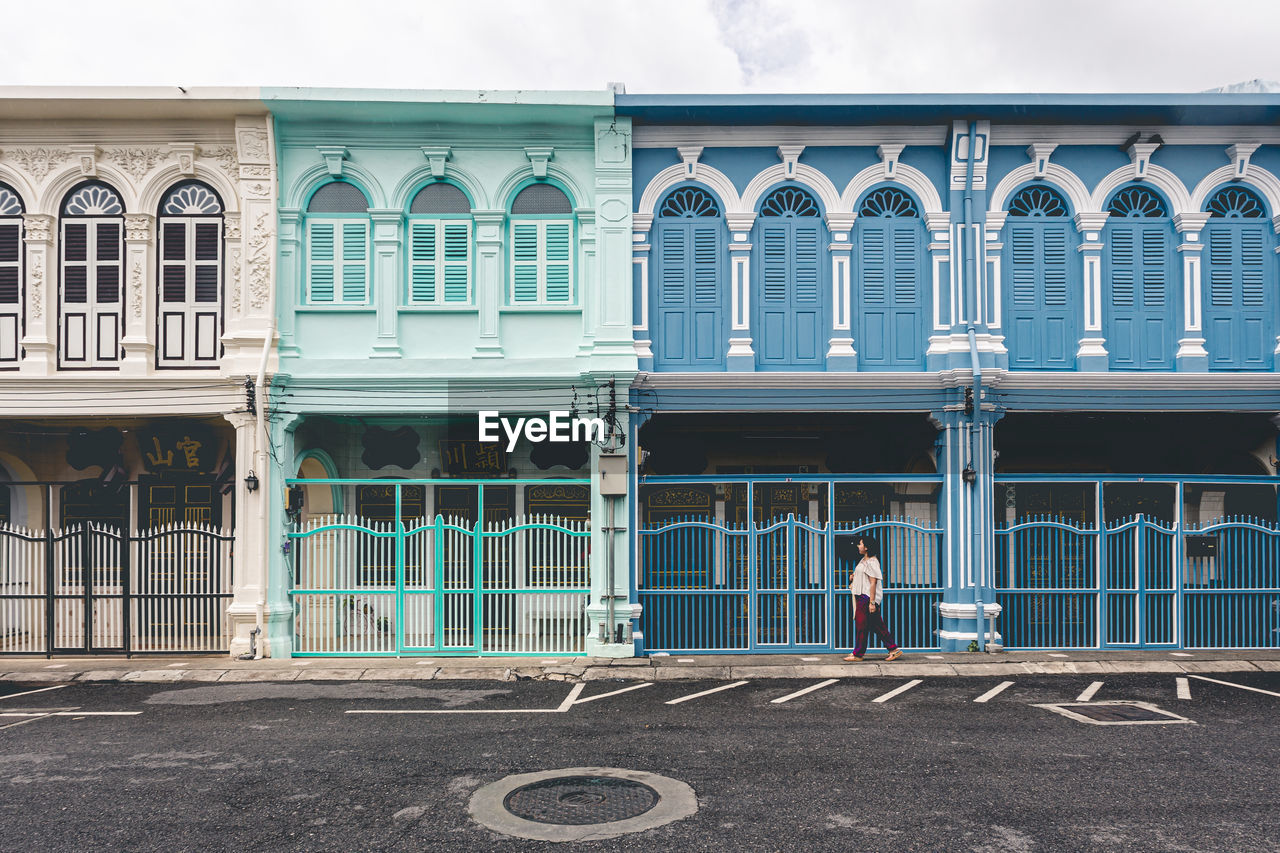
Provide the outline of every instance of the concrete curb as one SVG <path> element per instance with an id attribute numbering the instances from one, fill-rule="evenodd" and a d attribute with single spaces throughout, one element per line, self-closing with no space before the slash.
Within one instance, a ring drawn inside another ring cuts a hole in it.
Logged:
<path id="1" fill-rule="evenodd" d="M 832 655 L 831 662 L 813 663 L 770 662 L 766 656 L 752 656 L 738 664 L 729 656 L 706 656 L 691 664 L 639 659 L 620 665 L 606 661 L 533 665 L 524 660 L 507 662 L 463 659 L 410 666 L 399 660 L 373 665 L 366 659 L 326 659 L 323 666 L 300 665 L 298 661 L 263 661 L 225 665 L 224 661 L 177 659 L 184 667 L 171 667 L 166 659 L 150 659 L 142 669 L 136 659 L 113 666 L 111 660 L 100 658 L 51 670 L 47 659 L 12 659 L 0 675 L 0 681 L 49 684 L 80 682 L 165 683 L 200 682 L 369 681 L 412 681 L 457 680 L 502 681 L 532 680 L 570 682 L 613 681 L 652 682 L 702 680 L 862 678 L 871 677 L 967 677 L 1071 675 L 1122 673 L 1173 673 L 1280 672 L 1280 657 L 1259 659 L 1227 658 L 1192 660 L 1172 660 L 1156 655 L 1072 660 L 966 660 L 961 656 L 945 662 L 923 661 L 843 663 Z"/>

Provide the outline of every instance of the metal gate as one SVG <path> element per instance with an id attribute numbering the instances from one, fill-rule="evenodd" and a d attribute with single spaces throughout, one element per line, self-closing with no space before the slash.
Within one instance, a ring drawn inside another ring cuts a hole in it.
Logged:
<path id="1" fill-rule="evenodd" d="M 859 534 L 873 535 L 881 544 L 885 579 L 884 609 L 887 623 L 902 647 L 924 649 L 938 647 L 943 531 L 931 521 L 911 517 L 870 516 L 848 521 L 839 518 L 857 511 L 840 497 L 858 489 L 869 495 L 894 494 L 902 505 L 902 486 L 916 486 L 915 505 L 933 504 L 936 477 L 894 477 L 872 482 L 830 478 L 753 477 L 646 478 L 641 498 L 635 578 L 644 647 L 647 652 L 757 652 L 834 651 L 852 649 L 856 638 L 848 579 L 857 560 L 853 548 Z M 705 494 L 704 507 L 696 514 L 667 514 L 661 510 L 676 504 L 667 497 L 683 493 L 686 505 Z"/>
<path id="2" fill-rule="evenodd" d="M 1006 646 L 1016 648 L 1280 648 L 1280 524 L 1276 518 L 1280 479 L 1263 477 L 1189 478 L 1082 478 L 1022 475 L 996 479 L 1006 496 L 1004 514 L 995 528 L 996 596 L 1003 608 L 1000 623 Z M 1047 513 L 1022 515 L 1019 510 L 1029 505 L 1054 509 Z M 1226 514 L 1233 501 L 1254 514 Z M 1150 512 L 1126 512 L 1139 505 Z M 1071 495 L 1079 488 L 1082 501 Z"/>
<path id="3" fill-rule="evenodd" d="M 207 525 L 168 525 L 130 533 L 111 527 L 89 523 L 41 530 L 0 524 L 0 653 L 31 654 L 76 653 L 225 652 L 230 640 L 225 612 L 232 590 L 232 533 Z"/>
<path id="4" fill-rule="evenodd" d="M 394 489 L 395 513 L 392 521 L 374 521 L 354 515 L 309 519 L 290 532 L 295 628 L 295 656 L 399 655 L 571 655 L 584 653 L 587 628 L 585 610 L 589 596 L 589 523 L 548 514 L 523 514 L 485 520 L 484 483 L 476 484 L 476 521 L 457 516 L 403 518 L 403 489 L 433 484 L 461 485 L 458 480 L 377 481 L 379 486 Z M 360 485 L 371 481 L 297 480 L 289 483 Z M 496 480 L 501 487 L 546 481 Z M 559 484 L 590 485 L 588 480 L 558 480 Z"/>

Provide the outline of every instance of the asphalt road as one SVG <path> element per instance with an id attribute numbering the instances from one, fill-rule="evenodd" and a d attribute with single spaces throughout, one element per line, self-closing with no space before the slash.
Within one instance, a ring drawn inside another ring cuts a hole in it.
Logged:
<path id="1" fill-rule="evenodd" d="M 1023 676 L 984 703 L 973 701 L 1006 679 L 928 678 L 882 702 L 872 701 L 914 679 L 878 678 L 838 682 L 780 704 L 773 701 L 820 681 L 755 681 L 677 704 L 667 702 L 734 682 L 665 682 L 586 702 L 633 684 L 593 681 L 567 706 L 573 685 L 551 682 L 311 682 L 159 685 L 77 684 L 18 696 L 50 685 L 0 683 L 0 714 L 56 714 L 52 716 L 0 716 L 0 850 L 529 850 L 567 847 L 500 836 L 472 822 L 465 807 L 475 789 L 509 774 L 578 766 L 608 766 L 649 771 L 681 779 L 697 791 L 699 811 L 669 826 L 584 846 L 600 850 L 924 850 L 1001 851 L 1280 850 L 1280 697 L 1189 678 L 1190 699 L 1179 699 L 1174 675 Z M 1034 705 L 1075 701 L 1090 688 L 1093 702 L 1136 699 L 1193 720 L 1194 724 L 1094 726 Z M 1234 673 L 1215 678 L 1280 694 L 1280 673 Z M 503 713 L 351 714 L 352 710 L 498 711 Z"/>

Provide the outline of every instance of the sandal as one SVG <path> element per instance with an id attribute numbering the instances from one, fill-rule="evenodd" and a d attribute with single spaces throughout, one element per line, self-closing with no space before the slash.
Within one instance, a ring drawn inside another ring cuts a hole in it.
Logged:
<path id="1" fill-rule="evenodd" d="M 842 659 L 846 662 L 859 662 L 863 661 L 863 657 L 850 654 Z"/>
<path id="2" fill-rule="evenodd" d="M 886 662 L 893 661 L 901 657 L 903 653 L 901 648 L 896 648 L 888 654 L 886 658 L 885 657 Z"/>

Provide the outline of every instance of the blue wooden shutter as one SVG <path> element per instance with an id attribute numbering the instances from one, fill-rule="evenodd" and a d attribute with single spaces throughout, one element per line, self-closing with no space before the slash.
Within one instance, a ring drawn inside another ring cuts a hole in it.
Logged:
<path id="1" fill-rule="evenodd" d="M 367 299 L 368 253 L 368 226 L 364 223 L 342 223 L 342 298 L 344 303 L 364 303 Z"/>
<path id="2" fill-rule="evenodd" d="M 442 225 L 444 250 L 443 255 L 444 302 L 456 304 L 470 302 L 470 260 L 471 230 L 469 221 L 444 221 Z"/>
<path id="3" fill-rule="evenodd" d="M 308 272 L 309 276 L 309 301 L 315 303 L 330 303 L 334 301 L 335 265 L 335 227 L 333 223 L 325 222 L 312 222 L 308 224 L 309 236 Z"/>
<path id="4" fill-rule="evenodd" d="M 919 360 L 923 350 L 918 331 L 920 320 L 919 275 L 920 271 L 919 230 L 916 220 L 893 220 L 892 229 L 892 254 L 891 267 L 893 280 L 892 305 L 892 356 L 895 364 L 902 366 Z"/>
<path id="5" fill-rule="evenodd" d="M 571 261 L 572 242 L 570 222 L 545 222 L 545 236 L 546 302 L 551 303 L 568 303 L 572 301 Z"/>
<path id="6" fill-rule="evenodd" d="M 1169 299 L 1166 260 L 1167 235 L 1163 227 L 1145 226 L 1141 229 L 1142 247 L 1142 303 L 1145 308 L 1165 307 Z"/>
<path id="7" fill-rule="evenodd" d="M 513 263 L 512 268 L 512 302 L 520 304 L 535 304 L 538 299 L 538 277 L 539 239 L 537 222 L 516 222 L 512 226 Z"/>
<path id="8" fill-rule="evenodd" d="M 1269 257 L 1267 233 L 1263 224 L 1212 221 L 1205 230 L 1206 255 L 1204 269 L 1205 294 L 1204 329 L 1210 367 L 1226 369 L 1267 369 L 1272 363 L 1274 318 L 1267 298 L 1268 264 L 1275 262 Z"/>
<path id="9" fill-rule="evenodd" d="M 412 222 L 410 230 L 410 290 L 411 300 L 416 303 L 435 303 L 437 295 L 436 265 L 437 255 L 437 231 L 435 222 Z"/>
<path id="10" fill-rule="evenodd" d="M 864 361 L 869 364 L 885 364 L 887 360 L 890 342 L 888 293 L 886 285 L 889 274 L 887 247 L 887 226 L 881 222 L 870 221 L 862 228 L 859 249 L 859 261 L 861 268 L 862 299 L 857 311 L 861 318 L 858 348 L 861 352 Z"/>
<path id="11" fill-rule="evenodd" d="M 760 360 L 767 363 L 780 363 L 786 360 L 788 349 L 788 306 L 789 276 L 788 229 L 785 224 L 765 225 L 762 232 L 762 268 L 760 272 L 761 290 L 759 295 L 761 326 L 758 335 L 758 345 Z"/>
<path id="12" fill-rule="evenodd" d="M 657 360 L 681 363 L 689 361 L 692 331 L 690 317 L 688 270 L 688 227 L 680 224 L 664 225 L 659 230 L 658 254 L 657 309 L 655 319 L 658 344 Z"/>

